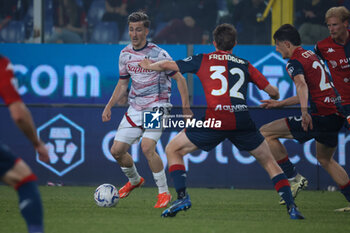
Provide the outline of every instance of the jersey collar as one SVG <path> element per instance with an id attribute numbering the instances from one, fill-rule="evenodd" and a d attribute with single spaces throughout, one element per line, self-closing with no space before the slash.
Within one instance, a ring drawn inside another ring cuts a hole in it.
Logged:
<path id="1" fill-rule="evenodd" d="M 133 48 L 134 51 L 140 51 L 147 47 L 149 42 L 147 40 L 145 46 L 139 49 L 135 49 Z"/>

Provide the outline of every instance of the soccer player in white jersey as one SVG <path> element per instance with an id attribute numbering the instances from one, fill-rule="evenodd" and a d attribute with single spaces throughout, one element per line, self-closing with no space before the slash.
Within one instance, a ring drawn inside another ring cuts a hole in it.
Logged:
<path id="1" fill-rule="evenodd" d="M 145 13 L 141 12 L 133 12 L 128 18 L 129 35 L 132 42 L 121 51 L 119 59 L 119 80 L 111 97 L 102 114 L 102 121 L 105 122 L 111 120 L 111 108 L 116 104 L 122 104 L 126 94 L 130 78 L 132 80 L 128 98 L 129 107 L 122 120 L 119 126 L 110 152 L 120 165 L 122 170 L 129 180 L 119 191 L 120 197 L 123 198 L 127 197 L 132 190 L 140 186 L 144 183 L 144 178 L 139 175 L 132 158 L 128 151 L 130 145 L 136 142 L 142 137 L 141 147 L 143 152 L 147 159 L 150 168 L 159 191 L 158 198 L 155 208 L 162 208 L 167 206 L 171 199 L 170 193 L 168 189 L 166 177 L 163 164 L 161 159 L 155 150 L 157 142 L 161 136 L 162 131 L 158 130 L 142 129 L 142 116 L 144 111 L 151 111 L 162 110 L 166 115 L 172 106 L 170 103 L 171 85 L 171 81 L 170 77 L 176 80 L 177 84 L 182 100 L 184 115 L 192 115 L 189 104 L 187 84 L 185 79 L 179 72 L 159 72 L 147 70 L 140 67 L 138 63 L 146 57 L 155 61 L 164 60 L 172 60 L 168 53 L 153 43 L 148 42 L 146 38 L 149 32 L 150 21 Z"/>

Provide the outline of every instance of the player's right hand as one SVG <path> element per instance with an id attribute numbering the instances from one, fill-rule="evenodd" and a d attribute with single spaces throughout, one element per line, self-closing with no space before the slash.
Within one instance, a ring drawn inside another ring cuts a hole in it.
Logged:
<path id="1" fill-rule="evenodd" d="M 145 69 L 148 69 L 149 67 L 152 63 L 148 58 L 146 58 L 142 60 L 138 65 L 141 67 Z"/>
<path id="2" fill-rule="evenodd" d="M 35 148 L 39 155 L 39 160 L 40 160 L 44 162 L 49 162 L 49 159 L 48 150 L 45 145 L 44 142 L 40 141 L 38 146 L 35 147 Z"/>
<path id="3" fill-rule="evenodd" d="M 309 128 L 311 130 L 313 129 L 313 125 L 312 118 L 310 114 L 306 112 L 305 114 L 303 111 L 302 116 L 302 126 L 303 130 L 307 132 Z"/>
<path id="4" fill-rule="evenodd" d="M 259 105 L 261 106 L 259 107 L 267 109 L 276 108 L 280 107 L 280 101 L 272 99 L 267 99 L 269 100 L 261 100 L 259 101 L 263 103 Z"/>
<path id="5" fill-rule="evenodd" d="M 105 108 L 102 114 L 102 122 L 106 122 L 110 120 L 111 120 L 111 110 L 109 108 Z"/>

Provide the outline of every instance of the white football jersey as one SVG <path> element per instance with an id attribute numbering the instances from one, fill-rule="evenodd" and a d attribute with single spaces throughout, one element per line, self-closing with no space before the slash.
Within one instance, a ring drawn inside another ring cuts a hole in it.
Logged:
<path id="1" fill-rule="evenodd" d="M 159 72 L 143 69 L 137 64 L 146 57 L 155 62 L 162 60 L 172 60 L 169 54 L 164 50 L 152 43 L 148 42 L 145 47 L 139 50 L 134 50 L 131 44 L 127 46 L 121 51 L 119 59 L 119 72 L 120 78 L 131 78 L 132 80 L 128 101 L 130 105 L 137 110 L 142 110 L 149 109 L 156 106 L 163 106 L 165 103 L 170 105 L 171 85 L 171 81 L 170 76 L 176 73 L 172 71 Z"/>

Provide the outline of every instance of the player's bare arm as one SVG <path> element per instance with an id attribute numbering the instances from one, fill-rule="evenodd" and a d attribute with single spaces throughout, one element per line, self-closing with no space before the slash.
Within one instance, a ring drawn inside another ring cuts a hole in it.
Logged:
<path id="1" fill-rule="evenodd" d="M 117 86 L 116 86 L 112 95 L 109 101 L 105 107 L 103 112 L 102 115 L 102 121 L 105 122 L 109 121 L 111 118 L 111 108 L 115 105 L 117 104 L 121 105 L 125 104 L 123 100 L 125 100 L 125 95 L 126 95 L 129 82 L 129 79 L 119 79 Z"/>
<path id="2" fill-rule="evenodd" d="M 311 129 L 313 129 L 312 119 L 309 113 L 308 112 L 308 87 L 305 81 L 304 75 L 300 74 L 298 75 L 296 75 L 293 80 L 296 86 L 297 95 L 299 99 L 302 116 L 302 126 L 305 131 L 308 131 L 309 127 Z"/>
<path id="3" fill-rule="evenodd" d="M 179 67 L 177 65 L 175 61 L 171 61 L 165 60 L 159 61 L 154 63 L 150 60 L 146 58 L 147 59 L 142 60 L 139 64 L 142 68 L 157 71 L 162 71 L 166 70 L 179 71 Z"/>
<path id="4" fill-rule="evenodd" d="M 272 99 L 265 100 L 261 100 L 259 101 L 263 103 L 259 106 L 266 109 L 277 108 L 299 104 L 299 100 L 298 96 L 295 96 L 282 100 L 281 101 Z"/>
<path id="5" fill-rule="evenodd" d="M 181 73 L 178 72 L 171 77 L 175 80 L 176 80 L 179 91 L 181 96 L 182 102 L 182 108 L 183 114 L 185 117 L 185 119 L 189 119 L 192 118 L 193 114 L 193 113 L 190 108 L 189 97 L 188 89 L 187 85 L 186 80 Z"/>
<path id="6" fill-rule="evenodd" d="M 38 153 L 39 155 L 39 159 L 44 162 L 48 162 L 49 160 L 48 152 L 44 144 L 39 138 L 36 132 L 35 126 L 30 112 L 24 103 L 20 101 L 18 101 L 9 105 L 9 110 L 11 114 L 11 116 L 15 123 L 32 143 L 35 149 Z"/>
<path id="7" fill-rule="evenodd" d="M 276 100 L 279 99 L 279 92 L 278 88 L 269 84 L 270 85 L 266 86 L 264 90 L 270 97 L 271 98 Z"/>

